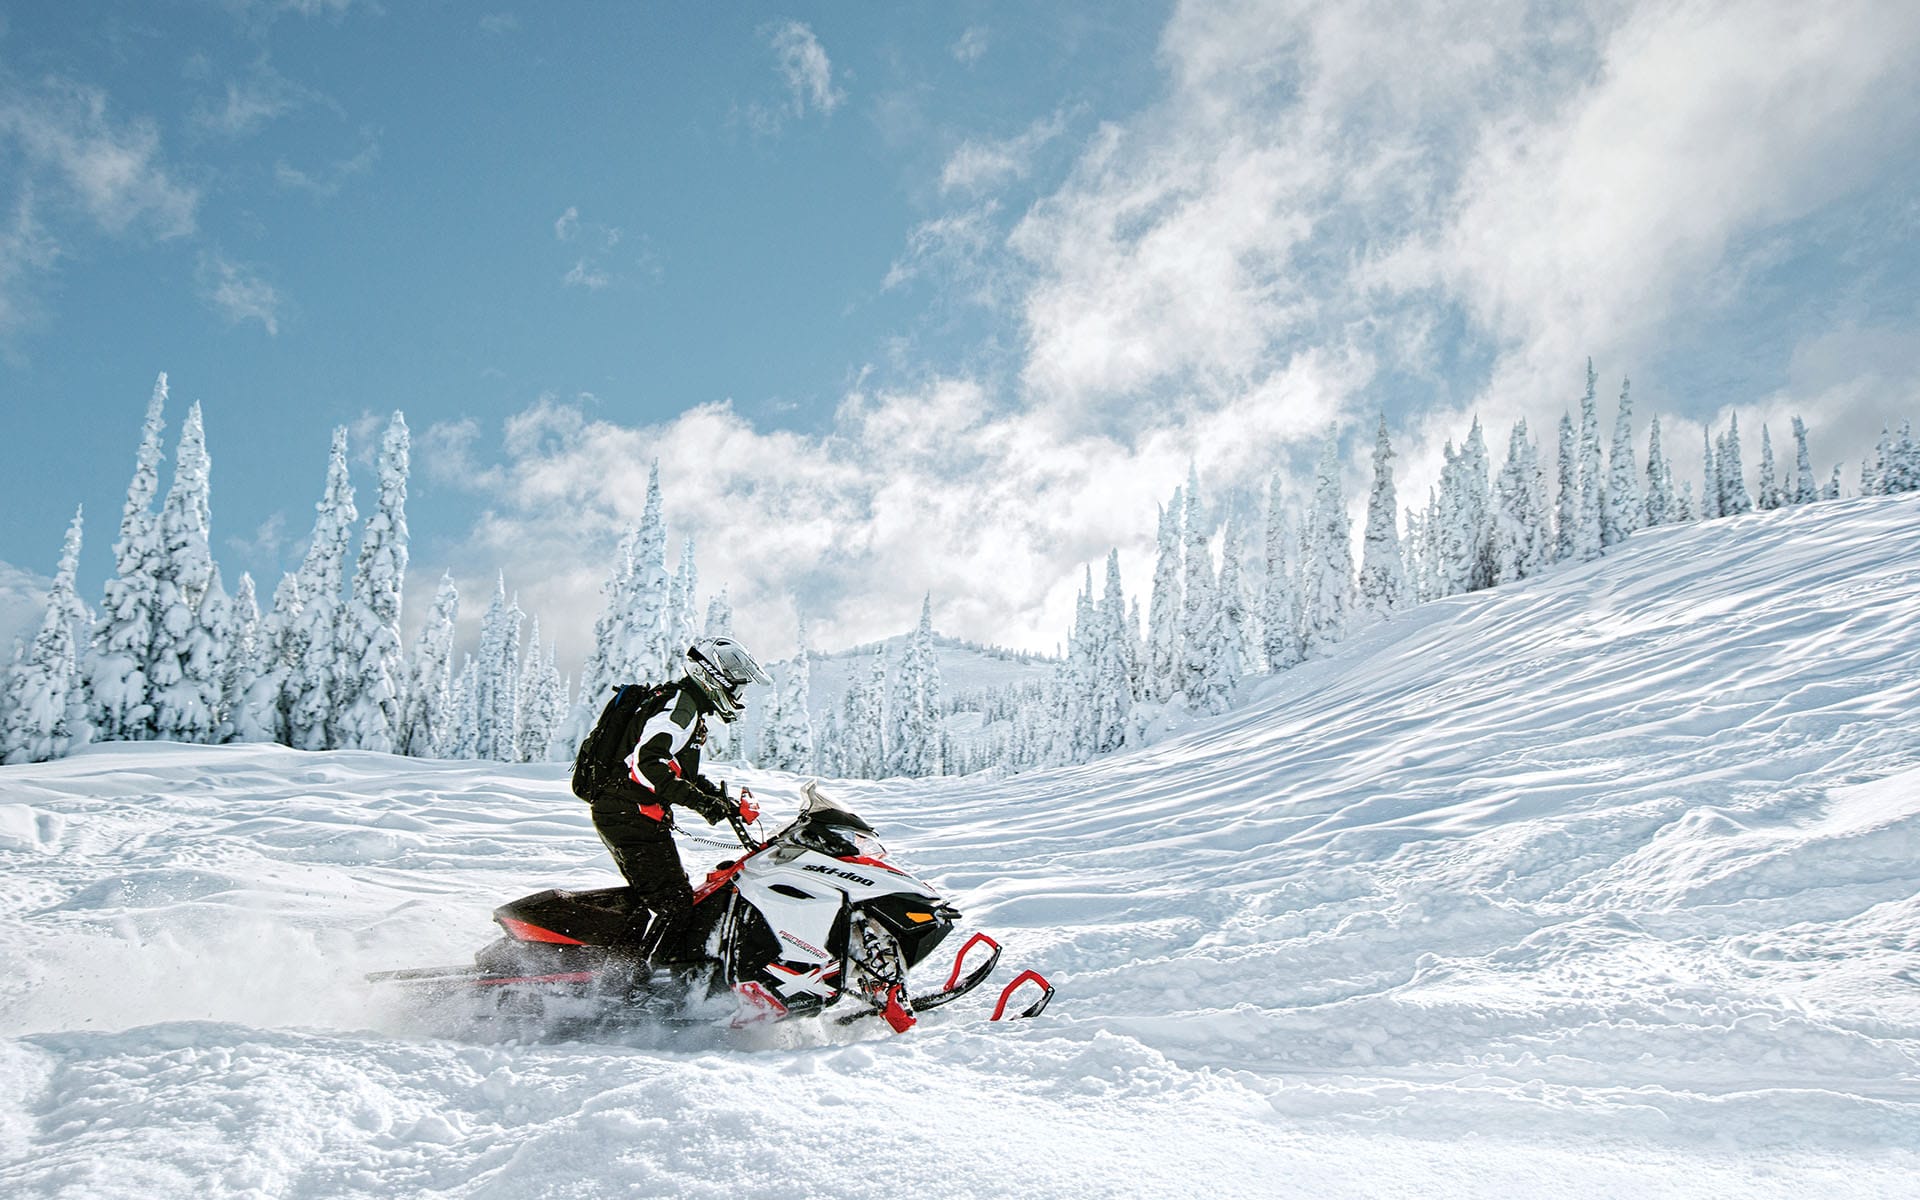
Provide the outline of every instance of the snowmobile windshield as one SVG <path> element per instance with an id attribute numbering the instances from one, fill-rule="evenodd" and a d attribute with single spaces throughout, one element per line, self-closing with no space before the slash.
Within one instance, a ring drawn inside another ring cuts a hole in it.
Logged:
<path id="1" fill-rule="evenodd" d="M 871 826 L 858 816 L 825 797 L 812 782 L 803 787 L 805 803 L 790 832 L 793 842 L 835 857 L 855 857 L 884 858 L 886 852 Z"/>

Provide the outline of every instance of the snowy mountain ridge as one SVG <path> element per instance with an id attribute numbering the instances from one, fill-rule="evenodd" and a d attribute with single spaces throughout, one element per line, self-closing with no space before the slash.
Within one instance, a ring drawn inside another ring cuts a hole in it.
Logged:
<path id="1" fill-rule="evenodd" d="M 451 1038 L 355 982 L 362 971 L 459 959 L 485 939 L 491 905 L 541 887 L 605 884 L 613 873 L 555 766 L 435 762 L 257 746 L 114 745 L 0 775 L 0 1190 L 21 1196 L 730 1195 L 1376 1195 L 1867 1196 L 1908 1194 L 1920 1151 L 1920 494 L 1819 504 L 1636 534 L 1600 562 L 1419 607 L 1255 688 L 1246 707 L 1138 752 L 1016 777 L 829 783 L 910 865 L 1061 989 L 1044 1018 L 1004 1027 L 959 1004 L 900 1038 L 817 1026 L 547 1045 Z M 792 811 L 795 779 L 746 770 L 777 822 Z M 722 851 L 686 838 L 682 856 L 698 872 Z"/>

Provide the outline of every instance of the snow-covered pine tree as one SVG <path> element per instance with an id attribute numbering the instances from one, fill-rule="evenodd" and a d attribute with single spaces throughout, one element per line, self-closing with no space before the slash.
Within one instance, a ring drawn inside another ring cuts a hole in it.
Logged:
<path id="1" fill-rule="evenodd" d="M 438 754 L 442 759 L 473 760 L 481 758 L 481 743 L 484 721 L 479 664 L 471 654 L 463 656 L 463 667 L 455 678 L 452 690 L 452 719 L 446 731 L 446 739 Z"/>
<path id="2" fill-rule="evenodd" d="M 40 629 L 5 678 L 7 695 L 0 727 L 0 760 L 9 765 L 47 761 L 70 753 L 94 740 L 86 681 L 82 675 L 73 614 L 80 608 L 75 583 L 83 529 L 83 513 L 77 510 L 64 539 L 62 553 Z"/>
<path id="3" fill-rule="evenodd" d="M 1650 422 L 1647 467 L 1647 489 L 1645 503 L 1645 526 L 1652 527 L 1667 523 L 1677 518 L 1671 468 L 1662 448 L 1659 418 L 1656 414 Z"/>
<path id="4" fill-rule="evenodd" d="M 264 717 L 270 733 L 269 741 L 291 746 L 292 680 L 304 655 L 300 617 L 304 607 L 298 575 L 288 571 L 276 587 L 271 606 L 262 619 L 258 636 L 261 670 L 248 704 Z"/>
<path id="5" fill-rule="evenodd" d="M 433 605 L 413 647 L 397 748 L 397 752 L 416 757 L 433 757 L 445 750 L 453 700 L 452 657 L 458 610 L 458 591 L 450 573 L 446 573 L 438 586 Z"/>
<path id="6" fill-rule="evenodd" d="M 1298 622 L 1299 608 L 1293 557 L 1289 549 L 1291 538 L 1290 522 L 1283 505 L 1280 475 L 1276 471 L 1269 480 L 1264 537 L 1265 564 L 1261 611 L 1264 658 L 1269 671 L 1288 669 L 1301 661 L 1304 653 Z"/>
<path id="7" fill-rule="evenodd" d="M 1489 478 L 1490 460 L 1480 424 L 1475 416 L 1465 446 L 1456 454 L 1450 443 L 1445 447 L 1437 520 L 1430 526 L 1439 572 L 1440 595 L 1454 595 L 1491 586 L 1497 573 L 1492 542 L 1493 520 Z"/>
<path id="8" fill-rule="evenodd" d="M 923 598 L 923 609 L 918 626 L 908 642 L 900 669 L 895 677 L 887 723 L 889 734 L 885 758 L 888 774 L 920 777 L 940 775 L 940 681 L 931 626 L 930 594 Z"/>
<path id="9" fill-rule="evenodd" d="M 796 653 L 787 664 L 779 684 L 768 692 L 778 692 L 780 725 L 780 742 L 784 752 L 783 769 L 802 774 L 810 774 L 817 770 L 815 737 L 810 714 L 810 663 L 805 621 L 801 619 L 798 625 Z"/>
<path id="10" fill-rule="evenodd" d="M 781 690 L 778 680 L 782 669 L 777 667 L 771 672 L 776 679 L 761 707 L 754 765 L 767 770 L 788 770 L 790 755 L 785 739 L 786 729 Z"/>
<path id="11" fill-rule="evenodd" d="M 1577 561 L 1590 561 L 1600 556 L 1603 548 L 1602 531 L 1602 515 L 1607 504 L 1602 468 L 1596 393 L 1596 376 L 1590 357 L 1587 364 L 1587 386 L 1582 398 L 1578 450 L 1579 492 L 1576 513 L 1574 556 Z"/>
<path id="12" fill-rule="evenodd" d="M 1602 545 L 1616 544 L 1644 526 L 1645 507 L 1640 492 L 1638 471 L 1633 452 L 1631 420 L 1630 380 L 1623 381 L 1610 450 L 1602 529 Z"/>
<path id="13" fill-rule="evenodd" d="M 1180 615 L 1182 611 L 1180 521 L 1184 508 L 1182 491 L 1176 488 L 1170 503 L 1160 510 L 1155 569 L 1150 596 L 1145 669 L 1145 698 L 1164 703 L 1179 691 L 1180 637 Z"/>
<path id="14" fill-rule="evenodd" d="M 222 721 L 215 737 L 222 742 L 261 743 L 274 741 L 279 716 L 274 698 L 263 694 L 261 677 L 273 668 L 264 646 L 265 637 L 252 575 L 243 572 L 229 612 L 225 635 L 226 661 L 222 684 Z"/>
<path id="15" fill-rule="evenodd" d="M 1796 416 L 1791 419 L 1796 448 L 1795 453 L 1795 474 L 1790 496 L 1791 504 L 1809 503 L 1820 498 L 1819 488 L 1811 464 L 1807 441 L 1807 429 L 1800 417 Z"/>
<path id="16" fill-rule="evenodd" d="M 669 583 L 670 636 L 668 642 L 668 650 L 672 663 L 677 667 L 681 657 L 698 637 L 697 578 L 694 538 L 690 534 L 683 539 L 679 568 Z"/>
<path id="17" fill-rule="evenodd" d="M 1212 698 L 1221 670 L 1218 660 L 1224 650 L 1217 621 L 1216 576 L 1209 535 L 1198 494 L 1197 471 L 1190 466 L 1183 526 L 1184 550 L 1183 597 L 1180 626 L 1181 649 L 1179 675 L 1180 692 L 1191 708 L 1218 702 Z M 1221 711 L 1211 707 L 1199 711 Z"/>
<path id="18" fill-rule="evenodd" d="M 1821 499 L 1826 500 L 1838 499 L 1842 496 L 1841 466 L 1836 464 L 1829 480 L 1821 492 Z"/>
<path id="19" fill-rule="evenodd" d="M 1379 422 L 1373 461 L 1374 475 L 1369 500 L 1358 586 L 1358 612 L 1363 620 L 1381 620 L 1410 604 L 1402 547 L 1396 526 L 1397 500 L 1391 463 L 1395 455 L 1391 448 L 1386 421 L 1383 413 Z"/>
<path id="20" fill-rule="evenodd" d="M 1219 579 L 1216 585 L 1216 631 L 1213 638 L 1221 647 L 1200 706 L 1206 711 L 1225 712 L 1231 705 L 1234 691 L 1240 680 L 1255 670 L 1251 606 L 1245 592 L 1241 567 L 1241 539 L 1238 522 L 1230 516 L 1223 538 Z"/>
<path id="21" fill-rule="evenodd" d="M 1910 419 L 1903 419 L 1898 435 L 1894 439 L 1881 482 L 1882 494 L 1896 494 L 1920 489 L 1920 447 L 1916 443 Z"/>
<path id="22" fill-rule="evenodd" d="M 704 637 L 732 637 L 733 619 L 728 587 L 724 584 L 719 593 L 711 598 L 708 605 L 704 628 Z"/>
<path id="23" fill-rule="evenodd" d="M 1574 440 L 1574 429 L 1570 416 L 1563 413 L 1559 426 L 1557 473 L 1557 499 L 1555 511 L 1554 546 L 1553 558 L 1557 562 L 1573 560 L 1577 555 L 1577 537 L 1579 494 L 1579 483 Z"/>
<path id="24" fill-rule="evenodd" d="M 162 554 L 153 502 L 158 493 L 158 467 L 163 455 L 164 407 L 168 393 L 167 374 L 160 373 L 152 390 L 115 548 L 115 574 L 106 583 L 101 616 L 90 647 L 85 649 L 83 668 L 94 707 L 93 718 L 100 740 L 141 740 L 152 736 L 152 710 L 147 676 L 156 618 L 155 595 Z"/>
<path id="25" fill-rule="evenodd" d="M 1121 583 L 1118 553 L 1114 548 L 1108 555 L 1104 595 L 1095 616 L 1101 630 L 1099 651 L 1094 665 L 1094 689 L 1092 750 L 1100 755 L 1118 749 L 1125 743 L 1132 702 L 1133 636 L 1129 629 L 1126 602 Z"/>
<path id="26" fill-rule="evenodd" d="M 531 618 L 526 657 L 520 669 L 520 690 L 515 741 L 516 761 L 527 763 L 547 761 L 553 757 L 558 732 L 566 712 L 566 699 L 557 665 L 557 646 L 548 646 L 543 657 L 538 617 Z"/>
<path id="27" fill-rule="evenodd" d="M 1768 427 L 1763 424 L 1759 487 L 1756 506 L 1763 511 L 1769 511 L 1781 506 L 1783 497 L 1776 478 L 1776 465 Z"/>
<path id="28" fill-rule="evenodd" d="M 1753 502 L 1744 480 L 1737 416 L 1736 412 L 1731 416 L 1729 429 L 1721 441 L 1717 456 L 1718 477 L 1720 484 L 1720 507 L 1722 515 L 1739 515 L 1752 511 Z"/>
<path id="29" fill-rule="evenodd" d="M 1402 541 L 1406 549 L 1406 559 L 1409 593 L 1413 603 L 1423 603 L 1432 598 L 1426 591 L 1426 542 L 1423 516 L 1410 504 L 1403 510 L 1404 535 Z"/>
<path id="30" fill-rule="evenodd" d="M 1093 754 L 1095 711 L 1095 664 L 1101 651 L 1100 641 L 1105 633 L 1096 624 L 1093 585 L 1090 564 L 1084 568 L 1084 584 L 1076 596 L 1075 620 L 1068 640 L 1065 707 L 1062 722 L 1070 741 L 1070 761 L 1087 761 Z"/>
<path id="31" fill-rule="evenodd" d="M 201 744 L 212 742 L 219 719 L 222 627 L 208 627 L 209 619 L 225 623 L 225 599 L 209 607 L 208 592 L 218 584 L 209 544 L 210 504 L 210 468 L 200 407 L 196 402 L 189 411 L 177 446 L 174 475 L 159 517 L 161 555 L 156 575 L 154 632 L 148 670 L 149 691 L 154 708 L 153 735 L 162 740 Z"/>
<path id="32" fill-rule="evenodd" d="M 1316 472 L 1316 489 L 1309 522 L 1309 533 L 1303 544 L 1302 621 L 1305 649 L 1308 654 L 1322 653 L 1345 637 L 1351 613 L 1354 583 L 1349 521 L 1341 493 L 1337 429 L 1330 429 Z"/>
<path id="33" fill-rule="evenodd" d="M 514 761 L 517 751 L 515 739 L 520 695 L 519 650 L 523 613 L 516 600 L 507 598 L 503 572 L 497 579 L 496 592 L 483 620 L 477 663 L 475 705 L 479 726 L 475 757 L 485 760 Z"/>
<path id="34" fill-rule="evenodd" d="M 316 507 L 316 518 L 308 552 L 299 572 L 297 631 L 288 641 L 299 653 L 287 683 L 289 734 L 293 747 L 312 751 L 331 747 L 341 664 L 339 628 L 343 600 L 344 570 L 352 529 L 358 517 L 347 467 L 347 432 L 344 426 L 334 430 L 325 490 Z"/>
<path id="35" fill-rule="evenodd" d="M 406 678 L 400 631 L 402 593 L 409 552 L 405 507 L 410 461 L 410 437 L 403 415 L 396 410 L 385 433 L 377 466 L 380 497 L 365 526 L 350 596 L 341 625 L 342 657 L 340 712 L 333 742 L 338 746 L 392 753 L 402 743 Z"/>
<path id="36" fill-rule="evenodd" d="M 1495 550 L 1497 581 L 1503 583 L 1524 579 L 1540 572 L 1550 561 L 1546 481 L 1524 419 L 1520 419 L 1511 432 L 1507 457 L 1500 473 L 1496 489 Z"/>
<path id="37" fill-rule="evenodd" d="M 1704 430 L 1703 475 L 1699 519 L 1703 521 L 1716 519 L 1724 515 L 1722 507 L 1722 482 L 1711 428 L 1707 426 Z"/>
<path id="38" fill-rule="evenodd" d="M 651 464 L 646 502 L 634 549 L 634 561 L 623 640 L 628 656 L 617 673 L 622 681 L 656 682 L 676 678 L 683 672 L 686 645 L 672 645 L 674 631 L 670 624 L 671 584 L 665 563 L 666 533 L 657 459 Z"/>

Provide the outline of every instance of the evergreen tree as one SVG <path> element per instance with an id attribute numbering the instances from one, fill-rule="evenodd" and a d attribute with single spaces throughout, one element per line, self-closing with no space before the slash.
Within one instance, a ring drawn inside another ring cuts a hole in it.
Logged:
<path id="1" fill-rule="evenodd" d="M 1304 655 L 1298 622 L 1299 607 L 1293 556 L 1290 552 L 1291 528 L 1283 507 L 1280 476 L 1276 471 L 1269 480 L 1265 530 L 1265 584 L 1262 596 L 1261 619 L 1264 657 L 1269 671 L 1284 670 L 1300 662 Z"/>
<path id="2" fill-rule="evenodd" d="M 557 663 L 557 647 L 548 646 L 543 658 L 538 616 L 532 619 L 526 655 L 519 672 L 520 684 L 515 739 L 516 761 L 526 763 L 547 761 L 553 757 L 558 732 L 566 713 L 567 701 Z"/>
<path id="3" fill-rule="evenodd" d="M 155 621 L 147 675 L 154 710 L 153 735 L 164 740 L 192 743 L 212 742 L 218 722 L 222 672 L 221 646 L 226 606 L 224 596 L 209 604 L 209 591 L 219 586 L 209 547 L 210 500 L 209 496 L 210 460 L 206 450 L 200 406 L 196 403 L 189 411 L 178 444 L 174 476 L 159 517 L 161 552 L 154 593 Z"/>
<path id="4" fill-rule="evenodd" d="M 1316 472 L 1316 490 L 1310 517 L 1309 533 L 1303 544 L 1302 629 L 1307 654 L 1323 652 L 1344 638 L 1352 610 L 1354 585 L 1349 523 L 1340 487 L 1337 430 L 1330 429 Z"/>
<path id="5" fill-rule="evenodd" d="M 85 681 L 81 672 L 75 634 L 75 611 L 80 609 L 75 584 L 83 527 L 82 513 L 77 510 L 67 532 L 44 618 L 31 644 L 17 655 L 15 665 L 5 678 L 6 702 L 0 728 L 0 760 L 9 765 L 47 761 L 70 753 L 95 739 Z"/>
<path id="6" fill-rule="evenodd" d="M 703 636 L 710 637 L 732 636 L 733 617 L 727 586 L 723 585 L 719 593 L 710 600 L 707 611 Z"/>
<path id="7" fill-rule="evenodd" d="M 519 658 L 520 629 L 524 615 L 516 600 L 508 600 L 503 574 L 498 577 L 495 596 L 482 622 L 480 649 L 476 661 L 476 687 L 475 708 L 479 727 L 474 756 L 482 760 L 515 761 L 517 750 L 515 739 L 520 697 Z"/>
<path id="8" fill-rule="evenodd" d="M 1715 520 L 1725 514 L 1722 506 L 1723 496 L 1723 486 L 1711 429 L 1706 428 L 1704 435 L 1703 481 L 1700 506 L 1700 520 Z"/>
<path id="9" fill-rule="evenodd" d="M 939 676 L 935 655 L 929 595 L 923 599 L 923 609 L 918 627 L 908 642 L 900 669 L 895 677 L 887 719 L 888 736 L 886 740 L 884 760 L 889 775 L 926 776 L 941 774 L 939 755 Z"/>
<path id="10" fill-rule="evenodd" d="M 1821 494 L 1821 499 L 1830 500 L 1839 499 L 1842 493 L 1841 480 L 1841 468 L 1837 463 L 1832 474 Z"/>
<path id="11" fill-rule="evenodd" d="M 1147 634 L 1146 699 L 1166 703 L 1179 689 L 1180 637 L 1180 615 L 1182 610 L 1180 528 L 1179 523 L 1183 508 L 1182 492 L 1176 488 L 1170 504 L 1160 510 L 1156 564 L 1151 591 Z"/>
<path id="12" fill-rule="evenodd" d="M 1546 480 L 1528 433 L 1524 418 L 1516 423 L 1510 435 L 1508 454 L 1496 487 L 1495 554 L 1498 582 L 1509 582 L 1527 578 L 1541 571 L 1550 561 Z"/>
<path id="13" fill-rule="evenodd" d="M 1678 518 L 1670 462 L 1665 458 L 1661 443 L 1660 422 L 1657 414 L 1650 423 L 1647 469 L 1647 492 L 1645 504 L 1645 524 L 1649 527 L 1661 525 Z"/>
<path id="14" fill-rule="evenodd" d="M 697 580 L 694 538 L 690 535 L 683 539 L 682 553 L 678 570 L 669 583 L 669 609 L 671 616 L 671 634 L 667 648 L 672 663 L 677 668 L 680 658 L 698 637 Z"/>
<path id="15" fill-rule="evenodd" d="M 1616 544 L 1643 526 L 1645 509 L 1640 493 L 1638 473 L 1633 454 L 1631 422 L 1630 380 L 1624 380 L 1611 444 L 1602 531 L 1602 545 Z"/>
<path id="16" fill-rule="evenodd" d="M 787 770 L 790 754 L 785 740 L 786 730 L 782 690 L 778 682 L 780 667 L 773 670 L 776 681 L 768 690 L 768 695 L 761 708 L 755 765 L 765 770 Z"/>
<path id="17" fill-rule="evenodd" d="M 1096 618 L 1102 631 L 1099 651 L 1095 662 L 1092 749 L 1097 755 L 1119 749 L 1125 742 L 1131 713 L 1134 640 L 1129 624 L 1121 582 L 1118 554 L 1116 549 L 1110 551 L 1107 563 L 1105 590 Z"/>
<path id="18" fill-rule="evenodd" d="M 1199 705 L 1210 692 L 1220 668 L 1216 660 L 1223 651 L 1216 622 L 1217 606 L 1214 565 L 1198 492 L 1197 474 L 1190 466 L 1184 522 L 1184 575 L 1180 633 L 1181 647 L 1179 675 L 1180 691 L 1190 706 Z"/>
<path id="19" fill-rule="evenodd" d="M 1809 503 L 1820 498 L 1819 487 L 1815 479 L 1808 449 L 1806 425 L 1797 415 L 1791 419 L 1796 446 L 1794 481 L 1790 498 L 1793 504 Z"/>
<path id="20" fill-rule="evenodd" d="M 316 518 L 308 552 L 299 572 L 298 593 L 301 603 L 295 631 L 288 640 L 297 657 L 287 684 L 289 732 L 294 748 L 316 750 L 332 747 L 341 664 L 339 629 L 343 601 L 344 569 L 352 528 L 358 516 L 346 465 L 347 431 L 342 426 L 334 431 L 325 491 L 316 508 Z"/>
<path id="21" fill-rule="evenodd" d="M 167 375 L 161 372 L 152 390 L 115 548 L 115 575 L 106 583 L 101 618 L 83 664 L 94 708 L 93 721 L 102 740 L 140 740 L 152 736 L 152 715 L 148 677 L 156 615 L 155 595 L 162 556 L 157 520 L 151 508 L 158 493 L 158 467 L 163 455 L 163 411 L 168 392 Z"/>
<path id="22" fill-rule="evenodd" d="M 481 746 L 483 733 L 482 688 L 480 680 L 480 666 L 472 655 L 465 655 L 461 672 L 455 678 L 453 689 L 452 720 L 447 730 L 446 741 L 439 754 L 441 758 L 460 760 L 482 759 Z"/>
<path id="23" fill-rule="evenodd" d="M 270 741 L 291 746 L 292 680 L 304 656 L 300 617 L 304 607 L 298 575 L 290 572 L 284 574 L 276 588 L 271 606 L 261 622 L 258 644 L 262 668 L 248 703 L 268 722 Z"/>
<path id="24" fill-rule="evenodd" d="M 1403 553 L 1395 523 L 1398 506 L 1391 463 L 1395 456 L 1391 448 L 1385 418 L 1381 415 L 1373 460 L 1374 478 L 1369 500 L 1358 588 L 1358 608 L 1363 620 L 1382 619 L 1410 604 Z"/>
<path id="25" fill-rule="evenodd" d="M 409 551 L 405 508 L 410 458 L 410 437 L 402 414 L 395 411 L 386 432 L 378 462 L 379 499 L 364 531 L 349 602 L 341 624 L 342 648 L 341 695 L 335 745 L 391 753 L 402 743 L 406 677 L 400 630 L 402 592 Z"/>
<path id="26" fill-rule="evenodd" d="M 226 665 L 222 683 L 222 722 L 215 736 L 222 742 L 259 743 L 274 741 L 278 722 L 277 697 L 266 696 L 260 686 L 262 676 L 273 668 L 264 645 L 265 637 L 254 581 L 249 573 L 242 573 L 236 597 L 230 605 L 225 637 Z"/>
<path id="27" fill-rule="evenodd" d="M 1579 492 L 1573 425 L 1570 417 L 1563 412 L 1559 427 L 1556 518 L 1555 522 L 1554 561 L 1572 561 L 1577 555 L 1577 539 Z"/>
<path id="28" fill-rule="evenodd" d="M 1457 453 L 1449 442 L 1443 452 L 1444 463 L 1437 509 L 1428 530 L 1437 569 L 1438 595 L 1453 595 L 1490 586 L 1498 576 L 1493 543 L 1493 513 L 1489 481 L 1489 458 L 1480 424 L 1475 417 L 1465 446 Z"/>
<path id="29" fill-rule="evenodd" d="M 1230 518 L 1223 536 L 1220 571 L 1215 590 L 1215 628 L 1210 639 L 1218 646 L 1205 685 L 1196 705 L 1200 711 L 1223 712 L 1230 708 L 1237 682 L 1253 670 L 1253 643 L 1252 614 L 1242 581 L 1240 539 L 1237 522 Z"/>
<path id="30" fill-rule="evenodd" d="M 779 768 L 806 775 L 816 770 L 816 748 L 810 710 L 811 674 L 805 621 L 801 620 L 798 626 L 796 653 L 787 665 L 776 691 L 779 705 L 780 730 L 779 737 L 784 759 Z"/>
<path id="31" fill-rule="evenodd" d="M 447 747 L 453 700 L 452 654 L 458 611 L 458 591 L 449 572 L 439 584 L 431 610 L 414 645 L 397 748 L 400 753 L 417 757 L 431 757 L 442 754 Z"/>
<path id="32" fill-rule="evenodd" d="M 633 656 L 619 673 L 621 679 L 657 681 L 676 678 L 682 673 L 686 645 L 673 646 L 673 631 L 670 624 L 671 583 L 665 564 L 666 533 L 657 459 L 651 466 L 645 508 L 634 550 L 634 564 L 625 629 L 625 641 Z"/>
<path id="33" fill-rule="evenodd" d="M 1752 511 L 1753 502 L 1745 484 L 1736 413 L 1730 419 L 1730 427 L 1720 444 L 1717 456 L 1718 477 L 1720 484 L 1720 508 L 1723 515 L 1739 515 Z"/>
<path id="34" fill-rule="evenodd" d="M 1759 492 L 1756 503 L 1761 510 L 1768 511 L 1780 507 L 1784 498 L 1776 479 L 1776 465 L 1770 437 L 1770 429 L 1763 424 Z"/>
<path id="35" fill-rule="evenodd" d="M 1574 541 L 1574 557 L 1581 562 L 1590 561 L 1600 556 L 1604 544 L 1602 538 L 1602 516 L 1607 503 L 1601 469 L 1601 455 L 1595 384 L 1597 378 L 1590 358 L 1587 365 L 1587 387 L 1582 399 L 1578 451 L 1579 488 Z"/>

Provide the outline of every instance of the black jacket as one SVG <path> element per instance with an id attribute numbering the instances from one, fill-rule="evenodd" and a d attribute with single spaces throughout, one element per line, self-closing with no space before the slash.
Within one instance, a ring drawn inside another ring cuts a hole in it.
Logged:
<path id="1" fill-rule="evenodd" d="M 634 748 L 626 760 L 634 799 L 644 815 L 672 824 L 669 805 L 678 805 L 696 810 L 711 823 L 722 819 L 726 812 L 719 787 L 699 772 L 701 749 L 706 737 L 705 706 L 696 689 L 682 682 L 666 705 L 644 718 L 636 735 Z"/>

